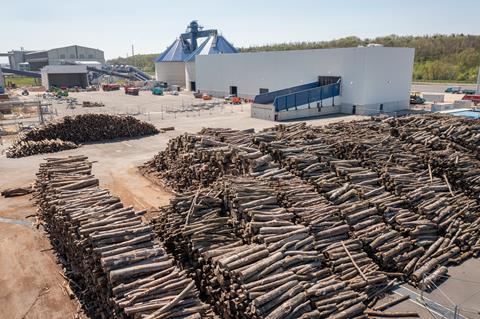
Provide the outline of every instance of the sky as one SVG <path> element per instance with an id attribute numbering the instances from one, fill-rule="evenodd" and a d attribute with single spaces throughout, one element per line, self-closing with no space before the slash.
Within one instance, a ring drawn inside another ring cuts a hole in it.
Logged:
<path id="1" fill-rule="evenodd" d="M 76 44 L 103 50 L 107 59 L 130 54 L 132 44 L 136 53 L 160 53 L 186 28 L 191 20 L 196 20 L 206 28 L 218 29 L 228 40 L 238 47 L 285 42 L 330 40 L 348 36 L 356 36 L 362 38 L 372 38 L 391 34 L 404 35 L 449 34 L 453 33 L 480 34 L 480 20 L 478 16 L 480 1 L 476 0 L 329 0 L 222 0 L 184 1 L 144 0 L 84 0 L 80 1 L 34 0 L 11 1 L 0 0 L 0 53 L 14 49 L 39 50 Z M 6 62 L 6 58 L 0 58 L 0 63 Z"/>

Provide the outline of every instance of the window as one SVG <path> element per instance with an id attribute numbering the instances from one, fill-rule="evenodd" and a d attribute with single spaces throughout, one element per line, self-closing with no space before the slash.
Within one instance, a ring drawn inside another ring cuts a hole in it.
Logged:
<path id="1" fill-rule="evenodd" d="M 91 59 L 95 58 L 94 57 L 93 54 L 88 54 L 88 58 Z"/>
<path id="2" fill-rule="evenodd" d="M 267 88 L 260 88 L 259 90 L 259 94 L 265 94 L 269 92 L 269 89 Z"/>
<path id="3" fill-rule="evenodd" d="M 352 108 L 352 114 L 356 114 L 356 105 L 353 105 Z"/>
<path id="4" fill-rule="evenodd" d="M 75 59 L 75 55 L 74 54 L 70 54 L 70 59 Z"/>
<path id="5" fill-rule="evenodd" d="M 383 104 L 380 104 L 380 112 L 383 112 L 384 106 Z"/>
<path id="6" fill-rule="evenodd" d="M 192 91 L 196 91 L 196 83 L 195 81 L 191 81 L 190 84 L 190 90 Z"/>
<path id="7" fill-rule="evenodd" d="M 65 59 L 66 58 L 65 54 L 60 54 L 60 59 Z"/>
<path id="8" fill-rule="evenodd" d="M 79 57 L 80 59 L 84 59 L 85 57 L 85 55 L 84 54 L 80 54 Z"/>
<path id="9" fill-rule="evenodd" d="M 238 92 L 238 90 L 237 86 L 230 86 L 230 94 L 233 95 L 237 96 Z"/>

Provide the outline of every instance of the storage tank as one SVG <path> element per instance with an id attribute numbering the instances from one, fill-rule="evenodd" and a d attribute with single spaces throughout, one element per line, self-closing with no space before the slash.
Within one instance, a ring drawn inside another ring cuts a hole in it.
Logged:
<path id="1" fill-rule="evenodd" d="M 238 53 L 237 49 L 225 39 L 222 35 L 218 35 L 217 30 L 204 30 L 196 21 L 192 21 L 187 28 L 186 32 L 181 34 L 155 61 L 155 66 L 156 80 L 166 82 L 172 85 L 179 85 L 189 90 L 196 91 L 195 68 L 195 57 L 199 55 Z"/>

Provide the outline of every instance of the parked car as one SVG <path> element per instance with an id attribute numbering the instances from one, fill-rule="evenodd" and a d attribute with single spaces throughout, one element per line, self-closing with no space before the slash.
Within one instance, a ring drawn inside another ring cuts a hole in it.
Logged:
<path id="1" fill-rule="evenodd" d="M 461 93 L 461 87 L 449 87 L 443 92 L 448 93 L 458 94 Z"/>
<path id="2" fill-rule="evenodd" d="M 464 89 L 461 91 L 463 95 L 464 94 L 472 95 L 476 94 L 476 90 L 474 89 Z"/>

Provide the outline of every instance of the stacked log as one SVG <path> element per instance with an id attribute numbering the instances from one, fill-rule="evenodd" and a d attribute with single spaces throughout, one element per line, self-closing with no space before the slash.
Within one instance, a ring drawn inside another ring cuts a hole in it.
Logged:
<path id="1" fill-rule="evenodd" d="M 124 207 L 119 198 L 110 195 L 108 191 L 98 187 L 99 181 L 91 173 L 91 163 L 83 156 L 64 158 L 50 158 L 40 166 L 36 185 L 39 213 L 44 220 L 53 244 L 60 256 L 67 262 L 68 270 L 67 275 L 74 282 L 76 291 L 87 313 L 96 318 L 185 318 L 198 317 L 215 318 L 210 308 L 199 300 L 199 293 L 193 281 L 187 277 L 185 272 L 174 266 L 173 260 L 163 247 L 153 241 L 152 227 L 142 222 L 142 212 L 135 212 L 132 207 Z"/>
<path id="2" fill-rule="evenodd" d="M 413 139 L 403 138 L 401 127 L 392 126 L 386 121 L 376 119 L 351 123 L 338 123 L 323 127 L 310 127 L 305 124 L 281 125 L 253 134 L 252 130 L 204 129 L 187 143 L 177 142 L 154 168 L 160 179 L 166 174 L 179 174 L 169 179 L 174 184 L 186 179 L 176 190 L 191 192 L 178 196 L 178 205 L 172 205 L 165 211 L 159 236 L 179 249 L 194 271 L 201 290 L 221 315 L 235 317 L 243 311 L 250 317 L 269 316 L 268 312 L 258 312 L 254 299 L 247 297 L 251 287 L 240 291 L 239 275 L 219 262 L 223 253 L 232 255 L 231 263 L 243 252 L 253 260 L 251 266 L 280 252 L 282 257 L 271 265 L 283 265 L 282 271 L 292 271 L 306 294 L 312 312 L 333 309 L 332 301 L 354 291 L 363 303 L 377 297 L 377 292 L 388 290 L 387 276 L 430 287 L 445 275 L 445 267 L 463 261 L 479 251 L 479 207 L 474 196 L 470 196 L 456 179 L 470 176 L 469 185 L 475 185 L 476 174 L 469 147 L 450 144 L 437 137 L 435 132 L 415 134 Z M 203 207 L 208 216 L 199 218 L 187 230 L 185 222 L 198 191 L 197 199 L 215 197 L 216 207 Z M 329 282 L 333 280 L 350 291 L 335 292 L 323 301 L 313 300 L 309 289 L 321 281 Z M 219 170 L 205 177 L 184 173 L 196 165 L 204 165 L 206 170 Z M 293 256 L 299 264 L 290 270 L 285 259 Z M 460 151 L 468 155 L 464 161 L 455 157 Z M 319 275 L 314 278 L 301 277 L 308 271 Z M 320 276 L 326 268 L 333 272 L 324 279 Z M 223 250 L 216 238 L 223 238 L 226 244 Z M 335 308 L 338 315 L 349 307 L 345 304 L 342 310 Z M 328 250 L 334 251 L 333 257 L 329 257 Z M 363 306 L 355 304 L 356 311 Z M 465 173 L 473 169 L 472 176 Z M 193 246 L 202 247 L 195 252 Z M 363 315 L 363 309 L 356 314 Z"/>
<path id="3" fill-rule="evenodd" d="M 55 152 L 78 147 L 80 143 L 91 142 L 95 142 L 120 138 L 128 138 L 148 135 L 157 134 L 158 130 L 152 125 L 148 123 L 140 121 L 131 116 L 121 116 L 101 114 L 85 114 L 72 117 L 67 116 L 57 123 L 51 123 L 24 133 L 18 138 L 7 151 L 7 157 L 20 157 L 43 153 Z"/>
<path id="4" fill-rule="evenodd" d="M 94 142 L 122 138 L 128 138 L 147 135 L 157 134 L 158 130 L 151 124 L 139 120 L 131 116 L 122 116 L 103 114 L 93 114 L 82 114 L 71 117 L 67 116 L 57 123 L 51 123 L 39 128 L 34 129 L 26 133 L 24 138 L 25 140 L 38 141 L 46 139 L 53 139 L 58 138 L 66 141 L 70 141 L 77 144 L 89 142 Z"/>
<path id="5" fill-rule="evenodd" d="M 255 148 L 251 147 L 251 135 L 248 131 L 239 133 L 244 136 L 240 139 L 232 141 L 228 139 L 228 134 L 223 130 L 206 130 L 197 135 L 186 134 L 170 140 L 165 150 L 158 153 L 152 160 L 145 163 L 140 169 L 142 173 L 153 181 L 177 192 L 192 190 L 210 185 L 223 176 L 228 175 L 238 176 L 254 172 L 264 172 L 279 166 L 271 166 L 271 161 Z"/>
<path id="6" fill-rule="evenodd" d="M 338 234 L 343 237 L 348 228 L 353 236 L 362 240 L 371 254 L 385 270 L 394 271 L 401 271 L 413 258 L 422 253 L 422 249 L 416 247 L 411 239 L 396 231 L 384 221 L 382 212 L 376 206 L 383 205 L 389 207 L 399 202 L 394 200 L 389 200 L 382 195 L 387 194 L 381 183 L 381 179 L 376 172 L 363 168 L 357 160 L 339 160 L 333 156 L 333 150 L 325 146 L 319 139 L 303 140 L 271 142 L 268 146 L 262 146 L 265 150 L 271 153 L 297 175 L 306 179 L 315 186 L 331 204 L 336 205 L 340 215 L 346 224 L 340 224 L 334 229 L 332 234 Z M 383 241 L 374 246 L 370 245 L 377 237 L 388 237 L 392 241 L 387 243 Z M 376 201 L 371 203 L 370 198 Z M 306 130 L 302 126 L 302 131 Z"/>
<path id="7" fill-rule="evenodd" d="M 302 224 L 309 227 L 315 239 L 315 249 L 323 254 L 326 247 L 339 241 L 348 239 L 350 228 L 341 217 L 339 207 L 330 203 L 318 194 L 314 187 L 304 183 L 298 179 L 291 180 L 293 181 L 282 182 L 277 186 L 278 196 L 282 206 L 287 207 L 287 211 L 293 214 L 297 221 Z"/>
<path id="8" fill-rule="evenodd" d="M 78 145 L 72 142 L 58 139 L 45 139 L 38 141 L 20 140 L 16 142 L 9 147 L 6 152 L 6 156 L 9 158 L 16 158 L 29 156 L 39 154 L 58 152 L 60 151 L 72 149 L 79 147 Z"/>
<path id="9" fill-rule="evenodd" d="M 251 208 L 259 214 L 273 211 L 263 210 L 276 204 L 265 196 L 257 186 L 248 183 L 252 179 L 235 180 L 226 180 L 213 186 L 209 192 L 203 191 L 177 196 L 168 207 L 169 214 L 178 214 L 177 219 L 159 218 L 153 222 L 165 225 L 156 229 L 160 232 L 168 231 L 168 224 L 176 219 L 180 230 L 174 245 L 184 245 L 188 261 L 185 266 L 192 269 L 202 292 L 222 317 L 237 318 L 272 318 L 280 315 L 295 319 L 303 314 L 320 318 L 325 318 L 335 314 L 340 317 L 362 315 L 366 296 L 352 290 L 344 283 L 331 274 L 330 269 L 325 267 L 323 254 L 313 250 L 314 240 L 308 233 L 308 229 L 303 226 L 291 223 L 285 227 L 271 223 L 248 227 L 255 232 L 249 238 L 246 232 L 240 233 L 255 243 L 245 245 L 235 238 L 230 218 L 239 219 L 250 217 L 245 210 Z M 218 188 L 226 186 L 225 207 L 232 207 L 225 216 L 221 213 Z M 208 208 L 201 205 L 203 195 L 209 204 Z M 224 242 L 223 246 L 214 239 L 223 236 Z M 262 190 L 272 193 L 265 182 Z M 209 194 L 216 194 L 213 201 Z M 287 222 L 286 216 L 280 216 Z"/>
<path id="10" fill-rule="evenodd" d="M 346 282 L 349 287 L 354 290 L 361 291 L 367 296 L 363 301 L 376 297 L 377 293 L 386 287 L 388 283 L 387 276 L 379 272 L 379 266 L 373 262 L 366 252 L 362 249 L 363 245 L 360 240 L 351 239 L 330 245 L 325 252 L 329 265 L 334 273 L 337 274 L 342 281 Z"/>

